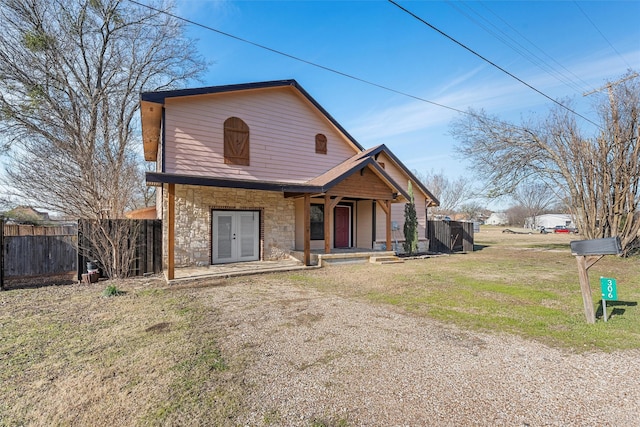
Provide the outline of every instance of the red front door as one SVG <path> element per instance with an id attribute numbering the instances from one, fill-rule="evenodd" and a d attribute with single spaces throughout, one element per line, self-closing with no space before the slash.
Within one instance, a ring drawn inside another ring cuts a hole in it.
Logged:
<path id="1" fill-rule="evenodd" d="M 345 206 L 336 206 L 334 211 L 335 225 L 334 243 L 334 247 L 339 248 L 346 248 L 350 247 L 350 226 L 351 222 L 350 213 L 350 208 Z"/>

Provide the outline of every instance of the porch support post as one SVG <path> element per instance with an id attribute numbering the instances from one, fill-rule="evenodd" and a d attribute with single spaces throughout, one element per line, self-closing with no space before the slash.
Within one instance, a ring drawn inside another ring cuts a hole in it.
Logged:
<path id="1" fill-rule="evenodd" d="M 334 209 L 337 205 L 344 197 L 336 197 L 332 202 L 330 194 L 325 194 L 324 201 L 325 201 L 324 214 L 324 226 L 325 248 L 325 253 L 328 254 L 331 252 L 331 220 Z"/>
<path id="2" fill-rule="evenodd" d="M 386 200 L 384 204 L 386 205 L 387 212 L 386 213 L 386 249 L 387 251 L 391 250 L 392 246 L 391 240 L 392 242 L 391 223 L 391 201 Z"/>
<path id="3" fill-rule="evenodd" d="M 168 208 L 166 220 L 168 224 L 168 244 L 167 248 L 168 254 L 168 267 L 167 276 L 168 280 L 173 280 L 175 277 L 175 184 L 168 184 Z"/>
<path id="4" fill-rule="evenodd" d="M 311 211 L 310 206 L 310 194 L 304 194 L 304 265 L 309 267 L 311 258 L 310 249 L 310 238 L 311 234 L 310 225 L 311 221 L 310 220 Z"/>
<path id="5" fill-rule="evenodd" d="M 324 250 L 325 254 L 329 254 L 331 251 L 331 228 L 330 226 L 332 214 L 331 198 L 329 194 L 325 194 L 324 199 Z"/>
<path id="6" fill-rule="evenodd" d="M 391 250 L 392 245 L 391 244 L 391 201 L 387 200 L 380 200 L 380 206 L 386 215 L 386 249 L 387 251 Z"/>

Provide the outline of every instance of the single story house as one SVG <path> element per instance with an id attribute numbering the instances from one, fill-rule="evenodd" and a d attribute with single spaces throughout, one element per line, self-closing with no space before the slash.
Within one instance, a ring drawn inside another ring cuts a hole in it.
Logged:
<path id="1" fill-rule="evenodd" d="M 508 224 L 508 217 L 506 213 L 504 212 L 493 212 L 485 221 L 486 226 L 487 225 L 504 225 Z"/>
<path id="2" fill-rule="evenodd" d="M 426 249 L 427 207 L 438 205 L 438 200 L 385 145 L 365 149 L 293 79 L 254 83 L 141 93 L 140 100 L 144 158 L 156 164 L 155 171 L 146 173 L 147 184 L 157 186 L 157 216 L 163 220 L 163 264 L 168 280 L 173 279 L 175 267 L 201 266 L 213 264 L 288 258 L 293 251 L 302 251 L 304 263 L 309 266 L 311 250 L 328 253 L 341 248 L 354 248 L 370 250 L 391 249 L 392 230 L 403 230 L 404 206 L 411 198 L 407 185 L 411 181 L 419 225 L 420 246 Z"/>
<path id="3" fill-rule="evenodd" d="M 539 229 L 543 227 L 546 229 L 552 229 L 557 226 L 575 227 L 572 215 L 568 214 L 543 214 L 533 217 L 529 217 L 525 219 L 525 228 L 535 229 Z"/>

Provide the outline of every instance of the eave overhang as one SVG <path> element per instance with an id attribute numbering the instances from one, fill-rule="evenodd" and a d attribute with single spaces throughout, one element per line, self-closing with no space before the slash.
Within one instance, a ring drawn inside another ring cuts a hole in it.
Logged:
<path id="1" fill-rule="evenodd" d="M 404 164 L 383 144 L 379 146 L 372 149 L 367 153 L 377 159 L 377 156 L 382 152 L 390 158 L 396 165 L 398 167 L 405 172 L 418 188 L 427 198 L 427 207 L 439 206 L 440 202 L 426 187 Z"/>
<path id="2" fill-rule="evenodd" d="M 143 147 L 144 151 L 144 157 L 146 161 L 156 161 L 157 157 L 162 125 L 162 115 L 163 105 L 158 103 L 147 101 L 141 101 L 140 107 Z"/>

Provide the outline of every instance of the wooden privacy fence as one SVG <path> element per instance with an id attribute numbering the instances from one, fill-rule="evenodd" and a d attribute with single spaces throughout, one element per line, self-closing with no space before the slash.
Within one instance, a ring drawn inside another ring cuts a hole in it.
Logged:
<path id="1" fill-rule="evenodd" d="M 135 249 L 134 260 L 129 272 L 129 276 L 141 276 L 145 274 L 159 273 L 162 272 L 162 224 L 161 220 L 133 220 L 129 219 L 117 220 L 106 219 L 100 221 L 105 221 L 109 224 L 113 224 L 117 221 L 130 221 L 138 223 L 139 225 L 136 241 L 128 244 L 135 244 Z M 87 262 L 95 260 L 95 256 L 86 256 L 86 254 L 91 252 L 91 244 L 88 238 L 82 234 L 82 230 L 87 228 L 88 220 L 79 220 L 78 225 L 78 239 L 79 247 L 84 249 L 78 252 L 78 264 L 77 272 L 78 280 L 80 280 L 83 273 L 87 272 L 86 268 Z"/>
<path id="2" fill-rule="evenodd" d="M 42 226 L 6 224 L 2 222 L 0 229 L 0 281 L 3 289 L 7 283 L 17 284 L 24 283 L 45 283 L 53 281 L 66 281 L 73 280 L 76 269 L 77 251 L 77 234 L 75 225 Z"/>
<path id="3" fill-rule="evenodd" d="M 432 220 L 427 223 L 427 236 L 429 240 L 429 251 L 439 253 L 472 252 L 474 248 L 474 226 L 473 222 L 468 222 Z"/>
<path id="4" fill-rule="evenodd" d="M 4 290 L 4 221 L 1 217 L 0 220 L 0 290 Z"/>
<path id="5" fill-rule="evenodd" d="M 43 284 L 80 279 L 81 275 L 85 270 L 88 259 L 84 258 L 78 248 L 79 239 L 83 238 L 78 232 L 78 224 L 48 226 L 7 224 L 0 218 L 0 289 L 4 289 L 7 285 L 22 284 Z M 139 233 L 135 242 L 136 252 L 130 275 L 139 276 L 149 273 L 158 273 L 162 271 L 162 225 L 160 220 L 133 220 L 140 223 Z"/>

